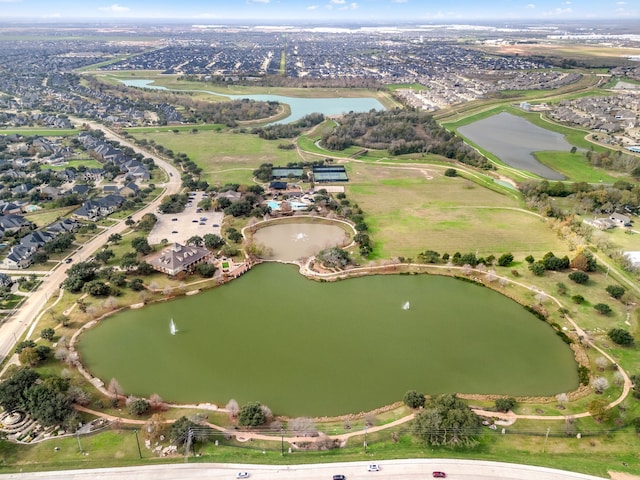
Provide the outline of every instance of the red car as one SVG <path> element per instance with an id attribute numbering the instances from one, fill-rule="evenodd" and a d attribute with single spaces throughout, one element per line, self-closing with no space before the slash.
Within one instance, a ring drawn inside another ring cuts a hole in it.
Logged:
<path id="1" fill-rule="evenodd" d="M 433 475 L 434 478 L 446 478 L 446 474 L 444 472 L 438 471 L 434 471 L 432 475 Z"/>

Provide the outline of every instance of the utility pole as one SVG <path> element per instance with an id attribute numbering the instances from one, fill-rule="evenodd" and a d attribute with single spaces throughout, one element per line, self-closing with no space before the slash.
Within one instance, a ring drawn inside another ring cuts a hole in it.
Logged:
<path id="1" fill-rule="evenodd" d="M 282 425 L 280 430 L 281 432 L 281 455 L 284 456 L 284 439 L 283 441 L 284 433 L 284 428 Z"/>
<path id="2" fill-rule="evenodd" d="M 137 446 L 139 454 L 139 458 L 142 459 L 142 457 L 140 445 L 138 435 L 138 431 L 136 430 L 134 430 L 135 435 L 137 444 Z"/>
<path id="3" fill-rule="evenodd" d="M 550 427 L 548 427 L 546 432 L 545 439 L 543 447 L 543 449 L 542 453 L 546 452 L 545 451 L 547 441 L 550 431 Z"/>
<path id="4" fill-rule="evenodd" d="M 186 447 L 185 448 L 185 463 L 187 463 L 189 450 L 191 448 L 193 432 L 190 428 L 188 431 Z"/>
<path id="5" fill-rule="evenodd" d="M 368 427 L 368 423 L 365 423 L 365 428 L 364 445 L 364 451 L 366 454 L 367 450 L 367 437 Z"/>

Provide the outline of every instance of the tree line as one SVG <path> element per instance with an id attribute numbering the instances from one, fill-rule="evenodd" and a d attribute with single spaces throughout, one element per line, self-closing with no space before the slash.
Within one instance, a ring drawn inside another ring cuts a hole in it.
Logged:
<path id="1" fill-rule="evenodd" d="M 413 109 L 394 109 L 386 111 L 373 110 L 363 113 L 350 112 L 342 117 L 338 126 L 334 130 L 323 135 L 321 142 L 324 147 L 333 150 L 343 150 L 352 146 L 375 149 L 386 149 L 390 155 L 398 155 L 416 153 L 441 155 L 447 158 L 484 169 L 493 169 L 492 164 L 453 133 L 440 126 L 430 114 Z"/>

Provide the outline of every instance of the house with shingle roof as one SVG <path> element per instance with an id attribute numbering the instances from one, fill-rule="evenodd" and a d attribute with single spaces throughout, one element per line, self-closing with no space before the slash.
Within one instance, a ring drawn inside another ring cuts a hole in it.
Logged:
<path id="1" fill-rule="evenodd" d="M 181 272 L 188 271 L 192 271 L 197 264 L 208 261 L 213 254 L 208 249 L 191 245 L 185 246 L 178 243 L 173 243 L 158 253 L 150 255 L 146 260 L 154 269 L 168 275 L 174 276 Z"/>

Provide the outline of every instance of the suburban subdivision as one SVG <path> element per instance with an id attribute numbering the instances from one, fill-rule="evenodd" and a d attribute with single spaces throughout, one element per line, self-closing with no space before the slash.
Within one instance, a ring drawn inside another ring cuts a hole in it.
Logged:
<path id="1" fill-rule="evenodd" d="M 105 468 L 215 463 L 228 478 L 359 478 L 386 471 L 402 478 L 474 478 L 476 460 L 499 478 L 564 478 L 568 475 L 626 480 L 640 474 L 640 307 L 640 39 L 631 20 L 617 24 L 428 25 L 316 27 L 231 25 L 4 24 L 0 22 L 0 161 L 0 474 Z M 490 462 L 528 465 L 526 474 Z"/>

